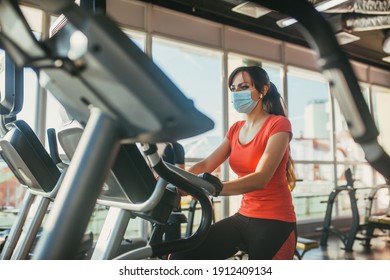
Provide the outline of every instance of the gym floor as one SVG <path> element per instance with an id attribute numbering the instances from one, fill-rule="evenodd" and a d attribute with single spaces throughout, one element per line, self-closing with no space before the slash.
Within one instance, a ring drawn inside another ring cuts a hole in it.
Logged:
<path id="1" fill-rule="evenodd" d="M 347 252 L 342 248 L 344 247 L 341 241 L 335 236 L 330 236 L 328 240 L 328 247 L 321 247 L 307 251 L 303 257 L 303 260 L 390 260 L 390 237 L 388 236 L 378 237 L 371 240 L 371 248 L 365 248 L 362 244 L 360 240 L 355 240 L 353 248 L 353 252 Z M 316 238 L 312 238 L 310 239 L 320 240 L 320 237 Z"/>

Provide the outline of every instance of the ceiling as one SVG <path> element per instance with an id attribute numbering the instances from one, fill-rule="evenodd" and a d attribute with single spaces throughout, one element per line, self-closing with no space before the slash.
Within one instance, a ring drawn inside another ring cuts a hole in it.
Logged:
<path id="1" fill-rule="evenodd" d="M 390 59 L 388 63 L 382 59 L 390 56 L 390 53 L 386 53 L 383 49 L 382 45 L 385 38 L 390 36 L 390 0 L 349 0 L 342 3 L 330 9 L 323 10 L 322 14 L 330 23 L 336 33 L 345 34 L 359 36 L 358 40 L 348 43 L 343 44 L 342 48 L 347 54 L 350 59 L 390 71 Z M 282 28 L 277 25 L 277 21 L 287 17 L 283 14 L 273 11 L 257 18 L 239 13 L 232 10 L 235 6 L 242 5 L 249 1 L 239 0 L 142 0 L 146 2 L 203 18 L 216 22 L 242 29 L 288 42 L 308 47 L 308 44 L 301 34 L 296 28 L 297 24 L 295 24 Z M 306 0 L 317 6 L 332 0 Z M 259 12 L 258 8 L 250 7 L 246 6 L 245 11 L 251 13 Z M 254 5 L 250 1 L 248 5 Z"/>

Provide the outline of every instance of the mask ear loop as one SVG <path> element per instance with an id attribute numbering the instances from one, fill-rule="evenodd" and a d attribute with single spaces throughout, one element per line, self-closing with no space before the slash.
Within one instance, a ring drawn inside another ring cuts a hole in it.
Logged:
<path id="1" fill-rule="evenodd" d="M 263 99 L 263 98 L 268 91 L 266 93 L 265 88 L 260 95 L 259 99 Z"/>

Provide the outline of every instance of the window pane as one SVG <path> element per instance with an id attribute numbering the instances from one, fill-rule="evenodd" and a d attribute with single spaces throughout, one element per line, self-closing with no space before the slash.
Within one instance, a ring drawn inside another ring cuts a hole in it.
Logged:
<path id="1" fill-rule="evenodd" d="M 369 86 L 365 84 L 361 83 L 363 84 L 360 84 L 361 91 L 366 102 L 368 106 L 370 112 L 372 112 L 372 107 L 371 109 L 370 101 Z"/>
<path id="2" fill-rule="evenodd" d="M 327 82 L 316 79 L 304 74 L 298 73 L 290 70 L 287 75 L 288 91 L 288 110 L 293 132 L 293 139 L 291 143 L 292 156 L 294 160 L 332 160 L 331 129 L 331 107 Z"/>
<path id="3" fill-rule="evenodd" d="M 0 160 L 0 209 L 13 208 L 17 208 L 22 204 L 23 196 L 24 198 L 25 189 L 21 187 L 20 183 L 14 175 L 14 174 L 1 157 Z M 0 217 L 0 227 L 2 226 L 2 222 Z"/>
<path id="4" fill-rule="evenodd" d="M 390 126 L 388 125 L 388 121 L 390 118 L 390 89 L 373 88 L 373 94 L 372 98 L 373 102 L 373 109 L 375 121 L 377 126 L 380 133 L 378 138 L 381 144 L 387 153 L 390 154 Z"/>
<path id="5" fill-rule="evenodd" d="M 365 156 L 363 151 L 360 145 L 355 142 L 351 135 L 345 119 L 340 110 L 337 100 L 333 100 L 335 101 L 335 125 L 336 151 L 336 158 L 338 162 L 344 162 L 348 161 L 353 162 L 359 161 L 361 162 L 365 162 Z"/>
<path id="6" fill-rule="evenodd" d="M 335 105 L 334 109 L 335 115 L 334 114 L 335 123 L 335 129 L 336 153 L 336 160 L 339 162 L 347 161 L 352 162 L 366 162 L 364 153 L 360 145 L 356 143 L 353 139 L 351 135 L 345 119 L 341 111 L 336 99 L 334 99 Z M 367 86 L 361 86 L 362 93 L 368 106 L 369 103 L 369 90 Z"/>
<path id="7" fill-rule="evenodd" d="M 289 118 L 292 124 L 293 138 L 290 144 L 292 157 L 295 162 L 295 170 L 298 181 L 293 193 L 293 199 L 298 220 L 323 218 L 326 210 L 326 203 L 320 203 L 327 200 L 330 193 L 334 187 L 335 178 L 333 160 L 333 152 L 331 138 L 332 129 L 331 114 L 332 114 L 329 90 L 327 81 L 317 74 L 305 71 L 300 71 L 290 68 L 287 73 L 288 99 L 288 108 Z"/>
<path id="8" fill-rule="evenodd" d="M 46 127 L 49 128 L 55 128 L 57 131 L 63 127 L 63 120 L 60 111 L 63 107 L 55 97 L 49 92 L 48 91 L 47 98 L 47 104 Z"/>
<path id="9" fill-rule="evenodd" d="M 146 35 L 143 33 L 132 31 L 124 29 L 122 30 L 139 48 L 143 51 L 145 51 L 145 45 Z"/>
<path id="10" fill-rule="evenodd" d="M 5 54 L 4 50 L 0 49 L 0 93 L 1 101 L 3 97 L 2 97 L 5 91 Z"/>
<path id="11" fill-rule="evenodd" d="M 192 158 L 203 158 L 210 154 L 222 141 L 222 85 L 221 81 L 222 73 L 222 53 L 215 51 L 186 44 L 176 43 L 165 39 L 157 38 L 153 38 L 153 58 L 155 62 L 178 87 L 186 96 L 194 101 L 195 107 L 213 120 L 215 124 L 215 129 L 197 136 L 179 141 L 184 147 L 186 155 L 186 161 Z"/>
<path id="12" fill-rule="evenodd" d="M 2 229 L 11 228 L 15 221 L 17 217 L 18 209 L 22 206 L 24 197 L 25 195 L 26 189 L 21 186 L 19 182 L 16 178 L 11 170 L 1 157 L 0 159 L 0 230 Z"/>
<path id="13" fill-rule="evenodd" d="M 23 106 L 21 112 L 17 116 L 18 119 L 24 119 L 34 130 L 35 122 L 36 111 L 37 89 L 37 78 L 35 72 L 30 68 L 24 68 L 24 83 L 23 88 L 24 86 Z M 4 51 L 0 48 L 0 95 L 2 99 L 5 91 L 5 55 Z"/>
<path id="14" fill-rule="evenodd" d="M 16 118 L 26 121 L 33 130 L 35 129 L 37 111 L 38 83 L 37 77 L 35 72 L 30 68 L 24 68 L 24 94 L 23 107 L 21 111 Z"/>

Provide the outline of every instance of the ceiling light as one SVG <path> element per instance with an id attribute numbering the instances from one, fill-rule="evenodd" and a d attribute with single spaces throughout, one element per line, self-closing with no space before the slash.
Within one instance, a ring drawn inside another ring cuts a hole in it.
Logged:
<path id="1" fill-rule="evenodd" d="M 357 36 L 347 32 L 343 31 L 336 33 L 335 36 L 340 46 L 341 45 L 348 44 L 355 41 L 360 40 L 360 37 Z"/>
<path id="2" fill-rule="evenodd" d="M 390 56 L 389 56 L 382 58 L 382 60 L 388 63 L 390 63 Z"/>
<path id="3" fill-rule="evenodd" d="M 297 22 L 297 20 L 293 18 L 284 18 L 286 19 L 279 20 L 276 22 L 279 27 L 282 28 L 289 26 Z"/>
<path id="4" fill-rule="evenodd" d="M 258 18 L 272 11 L 259 5 L 248 1 L 238 5 L 233 8 L 232 7 L 232 11 L 249 16 L 254 18 Z"/>
<path id="5" fill-rule="evenodd" d="M 314 6 L 317 11 L 321 12 L 329 9 L 339 5 L 349 0 L 326 0 Z M 296 20 L 290 17 L 288 18 L 287 18 L 279 20 L 276 22 L 279 27 L 282 28 L 286 27 L 293 24 L 297 22 Z"/>
<path id="6" fill-rule="evenodd" d="M 343 3 L 349 0 L 330 0 L 328 1 L 324 1 L 316 5 L 315 6 L 316 10 L 320 12 L 330 9 Z"/>
<path id="7" fill-rule="evenodd" d="M 382 44 L 383 51 L 387 53 L 390 53 L 390 31 L 387 31 L 385 35 L 385 37 Z"/>

